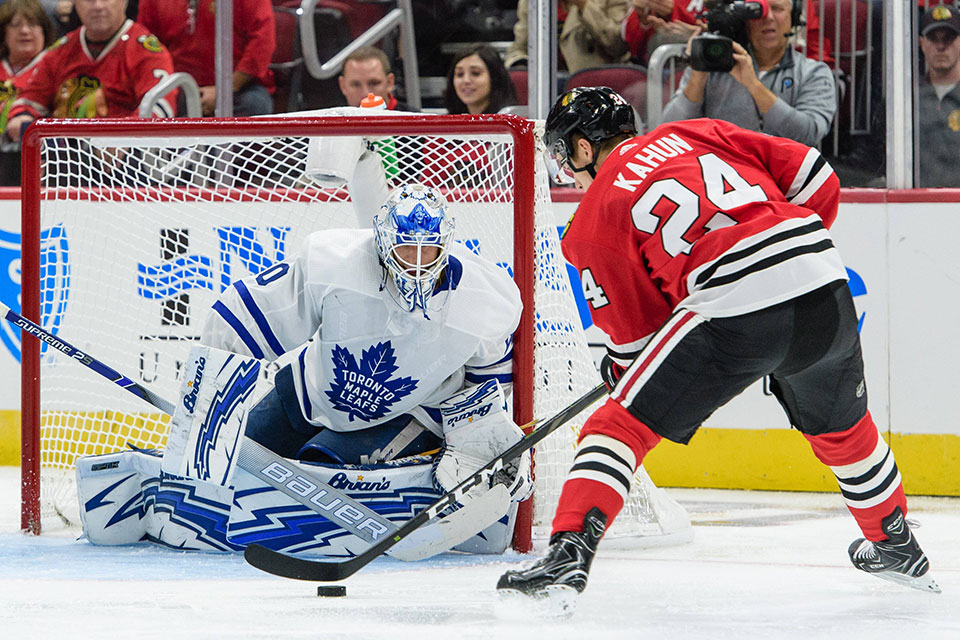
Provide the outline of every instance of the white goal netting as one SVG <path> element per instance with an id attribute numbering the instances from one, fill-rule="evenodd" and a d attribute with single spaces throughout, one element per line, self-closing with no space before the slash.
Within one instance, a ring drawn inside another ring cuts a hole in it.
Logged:
<path id="1" fill-rule="evenodd" d="M 517 133 L 519 119 L 452 117 L 325 117 L 308 119 L 263 119 L 255 127 L 213 123 L 123 123 L 102 127 L 82 122 L 73 130 L 39 127 L 39 168 L 23 188 L 36 190 L 38 225 L 33 240 L 39 250 L 38 272 L 24 253 L 25 314 L 30 290 L 39 297 L 41 322 L 47 329 L 169 400 L 177 396 L 182 363 L 215 297 L 235 279 L 257 273 L 295 253 L 307 234 L 319 229 L 370 224 L 370 194 L 318 182 L 308 160 L 310 145 L 344 132 L 344 121 L 382 161 L 387 187 L 414 180 L 442 189 L 457 223 L 457 240 L 518 276 L 532 268 L 533 295 L 523 301 L 532 312 L 532 336 L 517 339 L 518 349 L 532 343 L 532 365 L 515 369 L 515 378 L 532 381 L 532 406 L 524 406 L 527 416 L 549 417 L 599 382 L 576 309 L 550 205 L 548 182 L 535 131 Z M 39 452 L 34 457 L 25 446 L 25 470 L 39 462 L 39 510 L 42 527 L 79 525 L 72 469 L 78 456 L 121 450 L 127 447 L 164 448 L 168 417 L 45 344 L 36 382 L 26 365 L 24 384 L 40 395 Z M 689 529 L 687 514 L 655 488 L 641 469 L 628 504 L 610 535 L 660 536 Z M 548 530 L 583 416 L 537 447 L 533 529 L 535 537 Z M 516 230 L 532 241 L 531 255 L 514 260 Z M 532 191 L 533 211 L 515 211 L 515 201 L 527 202 Z M 35 520 L 28 491 L 24 520 Z M 443 121 L 443 132 L 423 123 Z M 31 242 L 25 218 L 24 243 Z M 518 392 L 515 402 L 530 403 Z"/>

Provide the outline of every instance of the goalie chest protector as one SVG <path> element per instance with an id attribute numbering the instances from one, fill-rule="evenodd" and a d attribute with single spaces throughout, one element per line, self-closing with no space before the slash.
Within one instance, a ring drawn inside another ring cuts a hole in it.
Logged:
<path id="1" fill-rule="evenodd" d="M 229 289 L 221 301 L 240 317 L 251 302 L 258 306 L 266 323 L 284 349 L 297 349 L 292 364 L 294 384 L 304 417 L 313 424 L 341 431 L 352 431 L 379 424 L 423 404 L 437 404 L 463 387 L 464 366 L 484 367 L 502 361 L 512 351 L 512 335 L 519 322 L 521 303 L 518 289 L 505 269 L 481 258 L 459 243 L 452 245 L 446 285 L 432 297 L 436 310 L 406 312 L 381 288 L 382 276 L 371 230 L 331 230 L 312 233 L 284 276 L 290 282 L 286 287 L 275 278 L 262 285 L 254 278 L 244 279 L 246 298 L 241 300 Z M 304 346 L 304 324 L 314 331 Z"/>

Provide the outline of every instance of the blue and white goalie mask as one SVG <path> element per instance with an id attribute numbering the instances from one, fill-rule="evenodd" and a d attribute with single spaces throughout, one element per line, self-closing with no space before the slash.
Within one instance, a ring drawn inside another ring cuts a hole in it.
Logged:
<path id="1" fill-rule="evenodd" d="M 419 184 L 412 183 L 397 188 L 390 194 L 374 220 L 377 252 L 384 270 L 384 283 L 400 306 L 407 311 L 422 310 L 425 315 L 432 295 L 443 277 L 448 264 L 448 249 L 453 240 L 454 220 L 447 210 L 447 204 L 442 194 L 436 189 Z"/>

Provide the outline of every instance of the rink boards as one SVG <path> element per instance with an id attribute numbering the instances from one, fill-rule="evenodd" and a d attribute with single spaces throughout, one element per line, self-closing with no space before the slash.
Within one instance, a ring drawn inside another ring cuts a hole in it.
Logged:
<path id="1" fill-rule="evenodd" d="M 960 377 L 956 363 L 960 358 L 960 342 L 954 333 L 960 316 L 960 259 L 953 239 L 960 234 L 960 191 L 944 190 L 887 191 L 877 190 L 846 190 L 832 235 L 851 274 L 851 286 L 860 319 L 871 413 L 894 448 L 908 493 L 960 496 L 960 479 L 951 471 L 960 465 L 960 408 L 954 401 Z M 688 448 L 664 443 L 646 460 L 651 476 L 660 485 L 803 490 L 835 490 L 835 479 L 813 457 L 801 435 L 790 430 L 777 402 L 758 384 L 712 416 Z M 9 348 L 0 349 L 0 439 L 0 464 L 19 464 L 19 362 Z M 0 251 L 0 296 L 12 307 L 19 304 L 19 259 L 11 242 Z M 0 231 L 5 239 L 19 235 L 19 200 L 0 200 Z M 557 223 L 561 226 L 576 208 L 576 194 L 561 194 L 553 202 Z"/>

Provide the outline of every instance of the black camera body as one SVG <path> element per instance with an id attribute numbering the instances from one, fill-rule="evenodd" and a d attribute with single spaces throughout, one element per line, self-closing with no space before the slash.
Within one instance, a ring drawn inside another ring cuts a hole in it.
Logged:
<path id="1" fill-rule="evenodd" d="M 736 41 L 745 47 L 749 44 L 746 29 L 746 20 L 763 18 L 766 3 L 750 0 L 705 0 L 704 4 L 707 32 L 694 38 L 691 42 L 689 62 L 693 70 L 709 72 L 728 72 L 734 67 L 733 42 Z"/>

